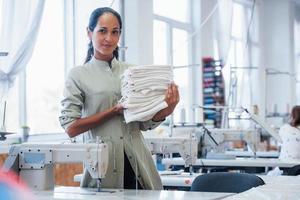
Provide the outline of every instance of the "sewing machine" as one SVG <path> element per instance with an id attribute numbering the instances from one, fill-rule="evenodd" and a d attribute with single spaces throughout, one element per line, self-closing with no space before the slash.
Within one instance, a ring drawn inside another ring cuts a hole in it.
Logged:
<path id="1" fill-rule="evenodd" d="M 168 136 L 170 131 L 169 127 L 161 127 L 153 131 L 147 131 L 144 135 L 150 149 L 153 151 L 153 143 L 157 146 L 155 153 L 161 153 L 162 145 L 167 144 L 169 145 L 174 144 L 173 153 L 177 150 L 179 153 L 180 145 L 179 139 L 182 141 L 190 139 L 193 134 L 193 140 L 192 144 L 196 147 L 192 150 L 200 152 L 192 155 L 200 154 L 202 157 L 206 157 L 208 152 L 215 153 L 215 154 L 227 151 L 226 142 L 231 141 L 245 141 L 250 149 L 255 153 L 257 146 L 260 141 L 260 132 L 255 129 L 240 130 L 234 129 L 208 129 L 200 124 L 189 125 L 184 125 L 174 125 L 172 137 Z M 177 145 L 175 148 L 175 143 Z M 183 145 L 180 147 L 183 148 Z"/>
<path id="2" fill-rule="evenodd" d="M 250 129 L 246 130 L 224 129 L 209 129 L 211 135 L 218 144 L 217 146 L 210 138 L 209 138 L 202 134 L 201 141 L 201 154 L 203 157 L 207 157 L 207 158 L 211 156 L 215 158 L 214 156 L 222 155 L 224 159 L 231 157 L 233 158 L 233 156 L 225 155 L 223 154 L 227 150 L 231 150 L 229 149 L 233 148 L 226 143 L 231 142 L 238 141 L 236 142 L 242 141 L 246 142 L 247 146 L 248 149 L 244 149 L 247 151 L 253 152 L 255 153 L 258 145 L 260 142 L 260 134 L 261 133 L 256 130 L 252 130 Z"/>
<path id="3" fill-rule="evenodd" d="M 189 166 L 193 165 L 196 161 L 198 152 L 198 139 L 194 137 L 189 138 L 171 137 L 152 137 L 148 136 L 144 138 L 146 139 L 145 140 L 152 153 L 152 154 L 159 153 L 165 154 L 170 153 L 179 153 L 184 160 L 185 164 L 185 166 Z"/>
<path id="4" fill-rule="evenodd" d="M 13 171 L 19 175 L 22 180 L 26 182 L 28 186 L 36 190 L 48 190 L 54 188 L 54 179 L 53 168 L 55 164 L 62 163 L 83 163 L 89 172 L 92 178 L 97 179 L 99 192 L 101 185 L 101 179 L 104 178 L 107 170 L 108 162 L 108 146 L 104 143 L 84 143 L 50 144 L 25 143 L 20 145 L 15 145 L 10 148 L 9 154 L 3 166 L 3 169 Z"/>

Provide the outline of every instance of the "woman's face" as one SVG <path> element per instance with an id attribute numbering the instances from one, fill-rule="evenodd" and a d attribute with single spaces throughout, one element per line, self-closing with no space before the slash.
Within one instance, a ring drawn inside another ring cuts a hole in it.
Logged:
<path id="1" fill-rule="evenodd" d="M 120 26 L 118 20 L 113 14 L 109 13 L 103 13 L 98 19 L 98 20 L 97 24 L 93 32 L 89 31 L 88 30 L 88 35 L 93 44 L 94 50 L 94 55 L 96 59 L 104 60 L 109 61 L 113 58 L 113 52 L 116 48 L 117 47 L 120 35 Z"/>

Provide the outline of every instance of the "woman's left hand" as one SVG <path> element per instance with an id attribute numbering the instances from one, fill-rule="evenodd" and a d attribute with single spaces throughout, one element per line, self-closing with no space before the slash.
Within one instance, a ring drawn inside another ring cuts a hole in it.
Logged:
<path id="1" fill-rule="evenodd" d="M 161 121 L 163 120 L 169 115 L 173 112 L 180 99 L 179 93 L 178 91 L 178 87 L 175 83 L 171 83 L 173 84 L 170 84 L 166 92 L 165 96 L 165 100 L 168 105 L 168 107 L 158 112 L 152 119 L 152 120 L 157 121 Z"/>

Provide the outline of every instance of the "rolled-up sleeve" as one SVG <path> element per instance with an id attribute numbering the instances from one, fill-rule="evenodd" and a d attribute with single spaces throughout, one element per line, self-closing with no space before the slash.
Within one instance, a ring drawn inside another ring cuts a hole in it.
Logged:
<path id="1" fill-rule="evenodd" d="M 82 114 L 82 110 L 84 102 L 84 93 L 81 87 L 80 88 L 80 83 L 75 73 L 71 70 L 66 81 L 63 96 L 63 98 L 61 102 L 61 112 L 59 118 L 60 123 L 62 127 L 66 130 L 76 119 L 81 118 Z"/>

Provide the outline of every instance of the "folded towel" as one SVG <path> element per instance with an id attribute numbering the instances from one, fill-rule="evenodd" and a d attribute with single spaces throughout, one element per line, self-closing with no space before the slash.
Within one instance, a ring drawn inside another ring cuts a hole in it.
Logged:
<path id="1" fill-rule="evenodd" d="M 124 111 L 124 115 L 126 123 L 133 121 L 146 121 L 152 118 L 156 113 L 162 109 L 166 108 L 168 106 L 164 99 L 165 99 L 165 94 L 169 84 L 171 83 L 173 78 L 173 74 L 172 67 L 164 65 L 163 66 L 157 65 L 153 65 L 149 66 L 139 66 L 131 67 L 124 72 L 121 76 L 121 91 L 122 97 L 119 102 L 126 108 Z"/>
<path id="2" fill-rule="evenodd" d="M 155 114 L 161 110 L 167 107 L 168 106 L 166 102 L 165 101 L 161 103 L 158 106 L 154 107 L 146 112 L 139 113 L 137 114 L 133 114 L 129 111 L 128 110 L 124 110 L 124 114 L 125 122 L 128 123 L 134 121 L 146 121 L 152 119 Z"/>

